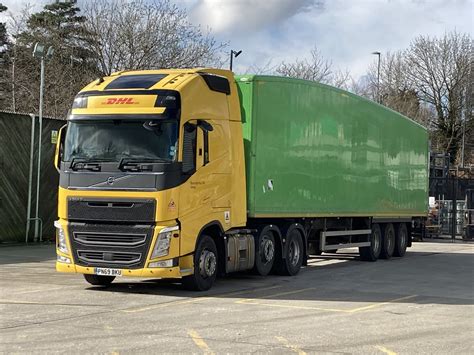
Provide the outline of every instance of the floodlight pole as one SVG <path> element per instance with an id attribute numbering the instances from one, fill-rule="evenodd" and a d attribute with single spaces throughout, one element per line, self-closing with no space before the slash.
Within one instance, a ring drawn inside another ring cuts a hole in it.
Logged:
<path id="1" fill-rule="evenodd" d="M 234 56 L 236 59 L 242 52 L 242 50 L 237 51 L 231 50 L 230 53 L 230 71 L 232 71 L 233 67 L 233 60 Z"/>
<path id="2" fill-rule="evenodd" d="M 380 103 L 381 103 L 380 96 L 380 66 L 381 52 L 376 51 L 371 53 L 378 56 L 377 74 L 377 102 Z"/>
<path id="3" fill-rule="evenodd" d="M 36 195 L 35 220 L 35 227 L 34 242 L 38 241 L 39 227 L 39 207 L 40 185 L 41 159 L 42 143 L 42 128 L 43 106 L 44 80 L 44 54 L 40 59 L 41 66 L 40 73 L 40 92 L 39 115 L 39 127 L 38 146 L 37 173 Z M 42 241 L 42 232 L 40 235 L 40 241 Z"/>

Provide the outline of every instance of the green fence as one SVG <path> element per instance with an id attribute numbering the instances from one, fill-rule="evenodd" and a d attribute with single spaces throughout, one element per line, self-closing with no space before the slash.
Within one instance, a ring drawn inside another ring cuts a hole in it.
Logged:
<path id="1" fill-rule="evenodd" d="M 20 114 L 5 112 L 0 112 L 0 243 L 11 242 L 25 242 L 28 193 L 28 182 L 30 159 L 31 135 L 32 125 L 30 116 L 26 114 Z M 54 230 L 53 223 L 57 216 L 57 201 L 58 175 L 53 164 L 55 146 L 52 142 L 52 131 L 57 131 L 66 121 L 56 119 L 43 118 L 40 188 L 40 211 L 39 216 L 43 222 L 43 240 L 54 239 Z M 36 118 L 32 191 L 31 217 L 34 217 L 36 198 L 36 182 L 38 143 L 38 119 Z M 31 228 L 29 240 L 33 240 L 34 221 Z"/>

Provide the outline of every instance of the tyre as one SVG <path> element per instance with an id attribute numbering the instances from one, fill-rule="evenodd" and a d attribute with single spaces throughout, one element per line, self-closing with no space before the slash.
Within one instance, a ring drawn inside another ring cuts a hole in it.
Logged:
<path id="1" fill-rule="evenodd" d="M 266 231 L 265 227 L 261 232 L 256 241 L 255 258 L 255 264 L 253 269 L 253 273 L 263 276 L 268 275 L 272 269 L 275 259 L 275 239 L 271 231 Z"/>
<path id="2" fill-rule="evenodd" d="M 214 241 L 210 236 L 204 235 L 199 240 L 194 257 L 194 274 L 183 278 L 183 284 L 186 289 L 197 291 L 205 291 L 210 289 L 215 281 L 217 273 L 218 257 L 217 249 Z"/>
<path id="3" fill-rule="evenodd" d="M 278 273 L 282 275 L 291 276 L 296 275 L 299 271 L 302 265 L 304 257 L 304 248 L 302 236 L 298 230 L 294 229 L 286 236 L 287 244 L 287 251 L 286 258 L 279 260 L 278 267 Z"/>
<path id="4" fill-rule="evenodd" d="M 108 286 L 112 283 L 115 278 L 115 276 L 106 276 L 90 274 L 85 274 L 83 275 L 86 281 L 92 285 L 97 286 Z"/>
<path id="5" fill-rule="evenodd" d="M 359 251 L 361 259 L 365 261 L 375 261 L 379 258 L 381 250 L 382 242 L 382 235 L 380 227 L 378 224 L 372 224 L 372 232 L 370 238 L 371 245 L 367 247 L 359 247 Z"/>
<path id="6" fill-rule="evenodd" d="M 408 243 L 408 231 L 407 227 L 405 223 L 400 223 L 398 226 L 396 233 L 395 243 L 395 247 L 394 251 L 393 256 L 398 257 L 402 257 L 405 255 Z"/>
<path id="7" fill-rule="evenodd" d="M 390 259 L 392 256 L 394 252 L 395 246 L 395 229 L 392 223 L 387 223 L 389 224 L 386 224 L 383 230 L 382 239 L 382 247 L 380 255 L 380 258 L 385 259 Z"/>

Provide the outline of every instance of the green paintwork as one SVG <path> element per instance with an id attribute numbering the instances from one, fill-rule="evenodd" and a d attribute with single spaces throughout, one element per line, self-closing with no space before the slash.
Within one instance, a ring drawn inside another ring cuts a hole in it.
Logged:
<path id="1" fill-rule="evenodd" d="M 269 216 L 408 216 L 423 215 L 427 214 L 428 188 L 428 135 L 423 127 L 403 116 L 378 104 L 344 91 L 318 83 L 303 80 L 266 76 L 236 76 L 241 103 L 246 164 L 248 217 Z M 273 180 L 273 191 L 268 186 L 268 180 Z"/>

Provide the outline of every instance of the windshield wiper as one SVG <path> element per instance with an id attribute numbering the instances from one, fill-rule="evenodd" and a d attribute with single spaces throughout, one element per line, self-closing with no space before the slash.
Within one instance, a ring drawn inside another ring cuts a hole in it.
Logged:
<path id="1" fill-rule="evenodd" d="M 112 160 L 104 159 L 88 159 L 78 158 L 74 157 L 76 158 L 72 158 L 70 166 L 71 171 L 72 170 L 86 170 L 97 171 L 101 171 L 101 163 L 104 162 L 109 162 Z"/>
<path id="2" fill-rule="evenodd" d="M 120 159 L 120 161 L 118 167 L 119 170 L 136 171 L 140 171 L 144 170 L 144 167 L 140 165 L 142 164 L 151 163 L 169 163 L 169 161 L 165 159 L 157 158 L 136 158 L 124 157 Z M 147 167 L 149 168 L 145 170 L 151 170 L 151 167 Z"/>

